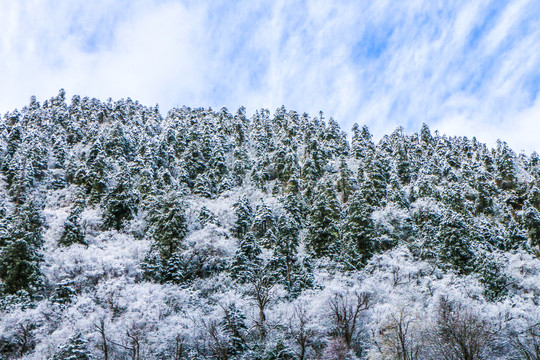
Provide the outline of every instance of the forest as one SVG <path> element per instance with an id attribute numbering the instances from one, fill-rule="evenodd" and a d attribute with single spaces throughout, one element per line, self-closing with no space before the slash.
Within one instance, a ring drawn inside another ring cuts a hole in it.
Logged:
<path id="1" fill-rule="evenodd" d="M 97 359 L 336 360 L 423 360 L 540 359 L 540 155 L 517 153 L 501 140 L 492 148 L 474 138 L 444 135 L 423 125 L 417 133 L 406 133 L 402 127 L 376 141 L 366 126 L 356 125 L 347 134 L 334 119 L 277 108 L 273 114 L 264 108 L 249 116 L 243 106 L 237 110 L 181 107 L 162 115 L 158 106 L 147 107 L 129 98 L 116 101 L 75 96 L 69 101 L 61 89 L 58 95 L 41 103 L 31 96 L 28 106 L 6 113 L 0 120 L 0 359 L 71 360 Z"/>

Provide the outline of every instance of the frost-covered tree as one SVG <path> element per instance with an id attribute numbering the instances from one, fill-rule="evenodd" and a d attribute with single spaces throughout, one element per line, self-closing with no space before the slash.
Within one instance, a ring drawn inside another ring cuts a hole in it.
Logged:
<path id="1" fill-rule="evenodd" d="M 94 358 L 88 346 L 88 341 L 84 339 L 81 333 L 78 333 L 68 339 L 66 343 L 59 347 L 59 349 L 56 353 L 50 360 L 89 360 Z"/>
<path id="2" fill-rule="evenodd" d="M 244 196 L 236 202 L 233 206 L 234 212 L 236 216 L 236 219 L 234 224 L 232 230 L 233 235 L 239 239 L 243 238 L 250 230 L 252 225 L 253 219 L 253 211 L 249 199 L 245 196 Z"/>
<path id="3" fill-rule="evenodd" d="M 182 267 L 182 259 L 179 253 L 184 239 L 187 233 L 186 205 L 182 200 L 182 194 L 174 191 L 172 191 L 166 194 L 157 196 L 153 199 L 147 219 L 147 225 L 148 231 L 151 235 L 153 240 L 152 246 L 145 258 L 142 265 L 147 278 L 158 282 L 181 281 L 182 279 L 178 277 Z"/>
<path id="4" fill-rule="evenodd" d="M 8 294 L 14 294 L 22 290 L 26 291 L 30 294 L 34 294 L 43 284 L 43 280 L 40 265 L 42 257 L 39 251 L 42 244 L 42 231 L 43 223 L 39 211 L 31 200 L 16 212 L 9 221 L 13 222 L 8 231 L 4 246 L 0 250 L 0 279 L 4 282 L 0 286 L 2 291 Z"/>
<path id="5" fill-rule="evenodd" d="M 337 250 L 333 247 L 338 244 L 340 238 L 339 225 L 341 207 L 337 198 L 336 192 L 332 183 L 327 181 L 319 185 L 315 194 L 314 200 L 309 212 L 307 225 L 308 231 L 306 238 L 306 244 L 315 257 L 330 256 Z"/>
<path id="6" fill-rule="evenodd" d="M 345 212 L 341 230 L 343 237 L 344 252 L 342 252 L 342 261 L 348 266 L 352 268 L 357 268 L 363 264 L 365 264 L 378 249 L 373 220 L 371 218 L 372 207 L 366 201 L 360 191 L 356 191 L 351 197 Z"/>
<path id="7" fill-rule="evenodd" d="M 34 96 L 27 106 L 0 117 L 0 358 L 87 358 L 91 356 L 107 359 L 382 359 L 538 359 L 539 286 L 540 160 L 538 154 L 517 154 L 501 140 L 493 150 L 475 138 L 446 136 L 423 125 L 417 133 L 407 134 L 402 127 L 376 141 L 366 126 L 353 126 L 351 145 L 335 120 L 279 108 L 272 114 L 264 108 L 249 117 L 242 107 L 234 114 L 222 109 L 179 107 L 162 114 L 157 106 L 148 107 L 130 99 L 103 101 L 75 95 L 69 104 L 63 92 L 39 103 Z M 373 294 L 368 307 L 358 310 L 357 294 Z M 76 331 L 84 338 L 65 339 Z"/>
<path id="8" fill-rule="evenodd" d="M 75 208 L 71 212 L 64 224 L 64 229 L 58 242 L 59 245 L 65 246 L 69 246 L 76 243 L 84 245 L 87 245 L 84 235 L 83 231 L 80 224 L 80 213 L 81 209 Z"/>

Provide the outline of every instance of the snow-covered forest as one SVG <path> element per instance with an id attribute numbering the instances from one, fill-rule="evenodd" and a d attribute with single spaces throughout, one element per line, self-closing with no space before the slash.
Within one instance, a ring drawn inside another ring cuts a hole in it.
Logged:
<path id="1" fill-rule="evenodd" d="M 75 96 L 69 102 L 62 89 L 57 96 L 40 103 L 33 96 L 26 107 L 7 113 L 0 121 L 0 359 L 221 359 L 382 359 L 413 360 L 540 359 L 540 157 L 536 154 L 517 154 L 502 140 L 492 149 L 473 138 L 445 136 L 424 126 L 417 133 L 407 134 L 400 128 L 375 143 L 367 127 L 354 125 L 350 140 L 335 120 L 278 108 L 273 114 L 263 108 L 250 117 L 245 110 L 174 108 L 164 118 L 157 107 L 146 107 L 131 99 L 103 101 Z"/>

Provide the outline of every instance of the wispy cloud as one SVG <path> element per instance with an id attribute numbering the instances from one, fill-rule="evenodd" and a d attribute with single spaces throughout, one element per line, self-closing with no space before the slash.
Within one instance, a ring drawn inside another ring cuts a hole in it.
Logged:
<path id="1" fill-rule="evenodd" d="M 321 110 L 337 119 L 348 130 L 354 122 L 366 123 L 377 137 L 402 125 L 407 131 L 418 131 L 422 122 L 451 135 L 475 136 L 492 144 L 499 137 L 518 149 L 540 150 L 536 134 L 540 133 L 540 105 L 538 95 L 540 84 L 540 3 L 531 0 L 499 1 L 459 1 L 448 3 L 418 0 L 404 2 L 384 1 L 222 1 L 115 1 L 109 0 L 56 2 L 51 0 L 0 2 L 0 16 L 3 26 L 0 36 L 0 112 L 24 105 L 32 93 L 42 99 L 50 97 L 62 86 L 71 94 L 117 98 L 130 96 L 150 105 L 158 102 L 163 110 L 179 105 L 235 108 L 245 104 L 250 112 L 260 107 L 275 108 L 283 104 L 289 108 L 314 114 Z"/>

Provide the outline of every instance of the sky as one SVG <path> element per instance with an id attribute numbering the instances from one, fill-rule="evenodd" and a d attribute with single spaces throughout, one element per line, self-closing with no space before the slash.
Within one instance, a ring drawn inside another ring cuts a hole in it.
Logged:
<path id="1" fill-rule="evenodd" d="M 497 138 L 507 142 L 518 152 L 540 151 L 540 2 L 535 0 L 489 1 L 391 0 L 309 0 L 305 1 L 159 0 L 0 0 L 0 114 L 25 106 L 33 94 L 40 102 L 55 95 L 64 87 L 68 97 L 77 94 L 106 100 L 130 97 L 152 107 L 157 103 L 163 115 L 174 106 L 227 108 L 232 112 L 244 105 L 250 115 L 259 107 L 274 110 L 284 104 L 287 109 L 316 116 L 321 110 L 326 118 L 333 117 L 348 132 L 354 123 L 368 126 L 377 139 L 402 126 L 409 133 L 419 132 L 422 122 L 443 134 L 475 137 L 493 147 Z"/>

